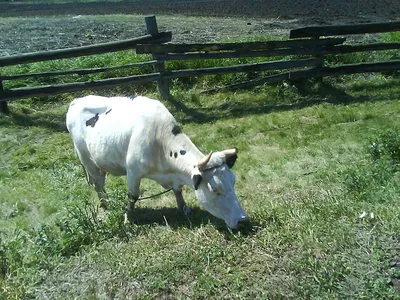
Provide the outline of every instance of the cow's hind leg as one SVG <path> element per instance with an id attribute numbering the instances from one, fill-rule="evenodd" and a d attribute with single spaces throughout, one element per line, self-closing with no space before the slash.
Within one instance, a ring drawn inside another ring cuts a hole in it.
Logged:
<path id="1" fill-rule="evenodd" d="M 180 212 L 185 215 L 186 215 L 190 214 L 191 210 L 186 204 L 182 194 L 182 190 L 173 190 L 175 195 L 179 212 Z"/>
<path id="2" fill-rule="evenodd" d="M 100 207 L 106 209 L 107 209 L 107 197 L 106 192 L 104 187 L 105 185 L 106 174 L 100 174 L 100 176 L 93 177 L 90 175 L 89 174 L 89 179 L 90 181 L 92 177 L 93 179 L 93 185 L 98 195 L 98 197 L 100 201 Z"/>
<path id="3" fill-rule="evenodd" d="M 129 201 L 127 209 L 125 216 L 125 222 L 129 221 L 132 224 L 134 220 L 134 209 L 135 205 L 139 198 L 140 194 L 140 183 L 141 177 L 136 174 L 134 174 L 130 168 L 127 171 L 128 194 L 128 201 Z"/>
<path id="4" fill-rule="evenodd" d="M 97 168 L 96 166 L 92 165 L 85 165 L 87 166 L 82 165 L 86 173 L 86 178 L 89 184 L 93 186 L 94 186 L 96 192 L 97 192 L 100 202 L 100 207 L 107 209 L 107 197 L 106 192 L 104 187 L 105 185 L 106 173 Z"/>

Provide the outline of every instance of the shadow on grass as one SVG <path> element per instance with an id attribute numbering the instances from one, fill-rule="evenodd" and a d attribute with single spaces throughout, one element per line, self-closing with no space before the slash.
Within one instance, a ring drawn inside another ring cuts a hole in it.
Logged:
<path id="1" fill-rule="evenodd" d="M 353 103 L 376 102 L 388 99 L 385 97 L 374 94 L 373 100 L 370 95 L 353 96 L 338 88 L 328 83 L 319 83 L 317 89 L 312 89 L 310 82 L 299 82 L 297 86 L 299 95 L 304 99 L 290 104 L 268 104 L 268 100 L 255 102 L 249 101 L 226 103 L 218 106 L 202 108 L 192 108 L 187 106 L 183 103 L 176 99 L 170 99 L 169 101 L 178 112 L 182 112 L 184 115 L 179 121 L 186 123 L 209 123 L 224 118 L 231 118 L 242 117 L 248 115 L 266 114 L 274 112 L 294 110 L 324 103 L 340 105 L 345 105 Z M 363 85 L 363 89 L 371 93 L 381 90 L 393 88 L 393 82 L 376 85 L 372 84 L 368 85 Z"/>
<path id="2" fill-rule="evenodd" d="M 47 128 L 59 132 L 66 132 L 67 130 L 65 120 L 65 115 L 49 112 L 32 113 L 30 110 L 24 109 L 20 112 L 21 111 L 14 111 L 11 107 L 11 112 L 7 115 L 0 115 L 0 126 L 9 126 L 16 125 L 26 127 L 34 126 Z"/>
<path id="3" fill-rule="evenodd" d="M 163 226 L 168 226 L 175 229 L 183 227 L 199 227 L 206 224 L 210 222 L 214 224 L 218 223 L 223 225 L 223 221 L 221 221 L 211 215 L 206 211 L 199 208 L 191 208 L 191 213 L 187 216 L 183 215 L 179 212 L 177 208 L 149 208 L 135 207 L 134 212 L 134 223 L 137 225 L 151 225 L 153 224 Z"/>
<path id="4" fill-rule="evenodd" d="M 191 209 L 191 213 L 187 216 L 182 214 L 175 208 L 147 208 L 135 207 L 134 213 L 135 225 L 150 225 L 167 226 L 173 229 L 186 228 L 198 228 L 208 224 L 212 224 L 219 231 L 225 234 L 227 238 L 230 234 L 239 232 L 243 235 L 250 235 L 254 233 L 254 227 L 250 224 L 238 230 L 231 230 L 226 226 L 224 221 L 213 216 L 206 211 L 196 207 Z"/>
<path id="5" fill-rule="evenodd" d="M 269 100 L 261 101 L 238 101 L 229 103 L 225 103 L 218 106 L 201 108 L 197 107 L 190 107 L 185 103 L 176 98 L 170 97 L 169 102 L 173 107 L 176 113 L 176 117 L 180 122 L 187 123 L 198 123 L 200 124 L 212 122 L 224 118 L 235 118 L 250 115 L 268 114 L 274 112 L 285 111 L 303 108 L 324 103 L 343 105 L 354 103 L 359 103 L 371 101 L 376 102 L 388 99 L 378 91 L 393 88 L 393 81 L 377 84 L 364 84 L 359 87 L 354 87 L 353 91 L 365 91 L 367 94 L 355 97 L 336 87 L 328 83 L 319 83 L 317 89 L 313 88 L 313 83 L 309 81 L 297 82 L 296 86 L 302 99 L 297 99 L 295 103 L 285 104 L 268 104 Z M 10 115 L 0 115 L 0 126 L 18 125 L 21 126 L 39 126 L 62 132 L 66 132 L 65 115 L 52 112 L 42 112 L 34 113 L 30 110 L 26 109 L 15 111 L 11 108 Z M 375 94 L 372 100 L 370 93 Z"/>

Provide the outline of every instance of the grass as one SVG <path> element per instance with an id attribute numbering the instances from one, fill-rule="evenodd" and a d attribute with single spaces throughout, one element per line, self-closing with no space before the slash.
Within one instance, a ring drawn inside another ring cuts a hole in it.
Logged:
<path id="1" fill-rule="evenodd" d="M 228 92 L 211 95 L 198 94 L 198 87 L 211 85 L 201 80 L 192 83 L 176 82 L 172 89 L 173 99 L 164 102 L 183 126 L 183 130 L 204 153 L 234 146 L 239 147 L 239 158 L 234 168 L 237 179 L 236 192 L 243 206 L 251 217 L 253 227 L 234 233 L 198 206 L 191 191 L 187 188 L 183 194 L 194 211 L 188 218 L 178 215 L 173 195 L 167 194 L 157 199 L 139 203 L 136 210 L 137 222 L 134 226 L 125 225 L 120 218 L 126 203 L 126 186 L 124 178 L 108 177 L 107 185 L 111 209 L 105 214 L 99 213 L 97 195 L 86 183 L 64 124 L 66 111 L 73 94 L 47 98 L 10 102 L 12 114 L 0 116 L 0 299 L 49 298 L 53 299 L 154 298 L 324 298 L 399 299 L 398 245 L 400 240 L 399 171 L 400 88 L 397 75 L 367 74 L 335 79 L 325 79 L 323 83 L 308 81 L 297 84 L 299 94 L 292 93 L 282 85 L 259 87 L 249 91 Z M 151 181 L 144 181 L 142 187 L 147 195 L 163 190 Z M 157 97 L 151 86 L 143 92 L 152 97 Z M 107 92 L 128 94 L 129 90 L 121 89 Z M 227 76 L 220 80 L 231 81 Z"/>
<path id="2" fill-rule="evenodd" d="M 174 101 L 166 103 L 184 125 L 184 130 L 204 152 L 236 145 L 240 150 L 240 157 L 235 168 L 238 196 L 253 220 L 253 228 L 245 232 L 234 233 L 224 228 L 223 224 L 199 208 L 189 190 L 184 193 L 194 211 L 188 220 L 178 215 L 172 195 L 166 195 L 157 200 L 140 203 L 137 211 L 138 225 L 125 226 L 120 218 L 125 202 L 126 187 L 123 178 L 108 178 L 111 208 L 104 220 L 97 217 L 97 200 L 94 192 L 85 182 L 75 158 L 69 136 L 63 129 L 63 119 L 67 106 L 67 101 L 57 105 L 12 103 L 14 114 L 1 120 L 2 167 L 0 192 L 2 207 L 2 287 L 5 298 L 36 297 L 64 298 L 147 297 L 259 297 L 307 298 L 312 297 L 335 298 L 339 297 L 374 298 L 397 297 L 390 283 L 398 277 L 398 270 L 388 266 L 395 257 L 394 239 L 398 239 L 399 221 L 398 194 L 399 190 L 398 153 L 399 141 L 395 134 L 400 126 L 398 122 L 398 87 L 395 80 L 376 75 L 373 82 L 362 77 L 353 77 L 346 83 L 330 83 L 331 88 L 341 89 L 353 102 L 345 98 L 343 102 L 327 94 L 326 87 L 315 88 L 315 95 L 304 96 L 285 94 L 276 87 L 258 91 L 203 96 L 175 94 L 186 106 L 186 111 L 176 106 Z M 145 182 L 143 189 L 151 193 L 162 189 L 150 182 Z M 364 210 L 369 214 L 366 218 L 358 219 Z M 307 103 L 313 97 L 314 103 Z M 368 99 L 364 98 L 368 89 Z"/>

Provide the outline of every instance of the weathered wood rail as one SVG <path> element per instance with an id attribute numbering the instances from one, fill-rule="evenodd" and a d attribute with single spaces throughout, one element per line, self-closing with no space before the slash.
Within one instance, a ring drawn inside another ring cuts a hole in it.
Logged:
<path id="1" fill-rule="evenodd" d="M 156 55 L 157 59 L 162 63 L 174 60 L 191 60 L 237 58 L 250 57 L 267 57 L 310 56 L 314 59 L 292 59 L 287 61 L 271 62 L 269 63 L 278 67 L 261 69 L 258 63 L 245 69 L 238 67 L 225 67 L 165 72 L 161 75 L 168 79 L 170 73 L 186 75 L 197 76 L 222 73 L 230 68 L 239 72 L 250 72 L 270 70 L 295 69 L 282 73 L 210 90 L 208 92 L 220 89 L 236 89 L 268 83 L 274 83 L 286 80 L 296 80 L 306 78 L 332 76 L 369 72 L 395 71 L 400 69 L 400 61 L 352 64 L 332 67 L 324 66 L 326 55 L 333 54 L 340 54 L 371 51 L 378 51 L 400 49 L 400 43 L 374 43 L 358 45 L 344 45 L 346 38 L 336 36 L 352 34 L 374 33 L 400 31 L 400 22 L 388 22 L 384 23 L 357 24 L 353 25 L 308 27 L 292 30 L 289 38 L 303 38 L 295 40 L 245 43 L 178 44 L 140 45 L 136 49 L 137 53 L 144 53 Z M 169 96 L 169 92 L 167 88 L 160 94 Z M 305 69 L 298 68 L 310 67 Z"/>
<path id="2" fill-rule="evenodd" d="M 307 27 L 291 30 L 290 34 L 290 38 L 314 38 L 324 36 L 334 36 L 355 34 L 376 33 L 389 32 L 400 31 L 400 21 L 392 21 L 394 22 L 374 23 L 360 24 L 348 25 L 344 25 L 336 26 L 338 25 L 328 26 L 315 26 Z"/>
<path id="3" fill-rule="evenodd" d="M 354 64 L 350 64 L 330 67 L 324 66 L 325 57 L 329 54 L 340 54 L 362 52 L 400 49 L 400 43 L 370 43 L 359 45 L 336 45 L 327 48 L 321 51 L 315 56 L 321 59 L 322 63 L 318 65 L 308 73 L 296 74 L 296 76 L 304 78 L 317 77 L 321 78 L 327 76 L 333 76 L 371 72 L 395 71 L 400 69 L 400 60 L 395 60 L 388 62 L 373 62 Z M 321 37 L 341 36 L 355 34 L 378 33 L 400 31 L 400 21 L 393 22 L 375 23 L 334 26 L 315 26 L 302 28 L 291 30 L 290 34 L 290 38 L 309 38 L 309 40 L 321 40 Z"/>
<path id="4" fill-rule="evenodd" d="M 170 41 L 172 38 L 172 32 L 164 32 L 153 35 L 147 35 L 137 38 L 122 41 L 106 43 L 88 46 L 84 46 L 76 48 L 71 48 L 49 51 L 30 53 L 6 57 L 0 58 L 0 67 L 21 64 L 51 60 L 84 56 L 114 52 L 125 50 L 134 49 L 138 44 L 147 43 L 161 43 Z"/>
<path id="5" fill-rule="evenodd" d="M 40 73 L 11 75 L 3 76 L 0 73 L 0 112 L 9 112 L 6 100 L 11 100 L 56 94 L 91 89 L 115 86 L 121 84 L 137 84 L 149 82 L 159 79 L 157 74 L 153 74 L 133 76 L 86 82 L 82 82 L 63 84 L 59 84 L 48 86 L 28 87 L 6 90 L 3 87 L 3 81 L 12 80 L 25 79 L 35 77 L 47 77 L 74 74 L 82 75 L 91 74 L 99 72 L 107 72 L 125 68 L 145 66 L 151 64 L 158 64 L 157 60 L 150 61 L 114 67 L 84 69 L 46 72 Z M 150 16 L 145 18 L 146 25 L 149 34 L 136 38 L 120 41 L 94 45 L 72 48 L 23 54 L 0 58 L 0 67 L 52 60 L 70 58 L 114 52 L 126 50 L 134 50 L 138 44 L 146 43 L 150 44 L 157 43 L 163 43 L 171 41 L 172 37 L 172 32 L 158 32 L 158 30 L 153 30 L 152 27 L 155 22 L 155 16 Z"/>
<path id="6" fill-rule="evenodd" d="M 158 60 L 163 63 L 173 60 L 190 60 L 213 59 L 231 58 L 254 57 L 274 57 L 272 56 L 286 57 L 294 55 L 300 55 L 317 56 L 321 51 L 326 50 L 328 46 L 341 45 L 345 40 L 345 38 L 330 38 L 321 40 L 300 40 L 236 43 L 181 44 L 146 45 L 137 45 L 136 52 L 140 54 L 151 54 Z M 271 61 L 249 64 L 221 67 L 203 68 L 175 71 L 165 71 L 159 74 L 165 78 L 175 78 L 191 76 L 199 76 L 237 72 L 256 72 L 272 70 L 297 69 L 307 67 L 314 67 L 322 63 L 321 59 L 317 57 L 305 59 L 301 58 L 295 59 Z M 169 95 L 169 91 L 168 86 L 159 87 L 160 91 L 164 87 L 160 95 Z M 273 76 L 275 79 L 280 77 Z"/>
<path id="7" fill-rule="evenodd" d="M 15 80 L 32 78 L 37 77 L 49 77 L 65 75 L 84 75 L 97 73 L 102 72 L 107 72 L 124 69 L 135 67 L 141 67 L 149 65 L 153 65 L 158 62 L 156 60 L 129 64 L 127 65 L 111 67 L 96 68 L 80 69 L 61 71 L 53 71 L 38 73 L 21 74 L 0 76 L 0 81 L 9 80 Z"/>
<path id="8" fill-rule="evenodd" d="M 52 71 L 39 73 L 8 75 L 0 75 L 0 111 L 8 112 L 6 100 L 11 100 L 98 88 L 110 87 L 121 84 L 140 84 L 153 81 L 157 81 L 161 98 L 166 98 L 170 97 L 169 80 L 175 78 L 242 72 L 257 72 L 269 70 L 281 70 L 281 73 L 223 87 L 225 89 L 234 89 L 287 80 L 292 81 L 305 78 L 332 76 L 368 72 L 395 71 L 400 69 L 400 61 L 396 60 L 388 62 L 373 62 L 332 66 L 325 66 L 325 56 L 331 54 L 337 55 L 347 53 L 400 49 L 400 43 L 373 43 L 357 45 L 345 45 L 346 38 L 342 35 L 400 31 L 400 22 L 392 22 L 334 26 L 327 26 L 309 27 L 292 30 L 289 35 L 292 40 L 245 43 L 172 44 L 164 44 L 172 39 L 172 32 L 158 32 L 155 16 L 145 17 L 148 35 L 137 38 L 123 41 L 69 49 L 32 53 L 0 58 L 0 67 L 56 59 L 90 55 L 131 49 L 135 49 L 138 54 L 149 54 L 153 57 L 151 61 L 130 64 L 122 66 L 85 69 Z M 35 77 L 47 77 L 74 74 L 80 75 L 111 71 L 125 68 L 146 66 L 150 64 L 154 66 L 154 73 L 107 79 L 94 81 L 20 88 L 7 90 L 3 89 L 3 81 L 23 79 Z M 190 60 L 244 58 L 245 57 L 279 57 L 279 60 L 229 66 L 180 70 L 172 70 L 166 67 L 167 61 L 180 60 Z"/>

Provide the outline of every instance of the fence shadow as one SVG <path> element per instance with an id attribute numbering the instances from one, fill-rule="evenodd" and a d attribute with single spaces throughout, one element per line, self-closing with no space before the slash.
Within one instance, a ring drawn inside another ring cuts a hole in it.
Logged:
<path id="1" fill-rule="evenodd" d="M 43 112 L 33 114 L 32 112 L 27 110 L 19 111 L 14 111 L 12 108 L 10 113 L 6 115 L 0 115 L 0 126 L 5 126 L 18 125 L 24 127 L 34 126 L 47 128 L 59 132 L 66 132 L 67 130 L 65 120 L 65 114 L 61 114 L 49 112 Z"/>
<path id="2" fill-rule="evenodd" d="M 251 102 L 241 101 L 210 107 L 191 107 L 177 98 L 171 97 L 168 101 L 171 105 L 173 109 L 173 113 L 180 122 L 185 123 L 197 123 L 202 124 L 212 122 L 224 118 L 235 118 L 250 115 L 268 114 L 272 112 L 287 111 L 295 109 L 299 109 L 323 103 L 328 103 L 340 105 L 346 105 L 352 103 L 359 103 L 371 101 L 375 102 L 379 101 L 388 100 L 383 96 L 380 98 L 375 96 L 373 100 L 368 94 L 355 97 L 336 87 L 328 83 L 320 83 L 318 89 L 312 89 L 309 81 L 303 81 L 296 85 L 299 93 L 304 99 L 292 104 L 268 104 L 268 100 L 258 102 Z M 48 128 L 60 132 L 66 132 L 65 118 L 65 114 L 46 111 L 35 113 L 28 109 L 16 110 L 11 109 L 11 113 L 7 115 L 0 115 L 0 126 L 18 125 L 21 126 L 36 126 Z M 387 82 L 387 83 L 363 85 L 362 88 L 366 92 L 393 88 L 393 82 Z M 354 90 L 358 92 L 361 88 L 356 87 Z"/>
<path id="3" fill-rule="evenodd" d="M 230 104 L 223 104 L 218 106 L 201 108 L 196 108 L 188 107 L 177 99 L 172 98 L 169 101 L 177 111 L 183 113 L 183 117 L 178 118 L 181 123 L 209 123 L 224 118 L 232 118 L 243 117 L 249 115 L 253 115 L 266 114 L 274 112 L 294 110 L 325 103 L 340 105 L 345 105 L 353 103 L 374 102 L 388 100 L 385 96 L 372 98 L 368 95 L 353 96 L 345 91 L 330 84 L 322 82 L 317 89 L 312 89 L 307 81 L 295 86 L 298 88 L 298 92 L 304 99 L 292 104 L 268 104 L 268 100 L 262 101 L 258 103 L 252 102 L 237 102 Z M 372 91 L 382 89 L 392 88 L 394 83 L 387 83 L 376 86 L 372 84 L 363 87 L 367 90 Z"/>
<path id="4" fill-rule="evenodd" d="M 186 105 L 178 99 L 173 98 L 175 97 L 169 97 L 168 102 L 174 107 L 175 111 L 179 112 L 180 110 L 185 116 L 185 122 L 205 123 L 209 122 L 210 117 L 206 111 L 206 113 L 202 112 L 195 108 L 191 108 Z"/>
<path id="5" fill-rule="evenodd" d="M 318 98 L 312 101 L 308 101 L 300 102 L 299 105 L 304 104 L 302 105 L 308 106 L 324 102 L 328 102 L 332 104 L 338 104 L 338 105 L 363 102 L 370 101 L 369 96 L 365 95 L 357 97 L 352 96 L 343 90 L 336 87 L 328 83 L 323 82 L 323 81 L 318 84 L 318 88 L 315 90 L 312 89 L 310 84 L 306 83 L 310 81 L 302 81 L 297 85 L 299 94 L 305 97 L 307 96 L 316 97 Z"/>

